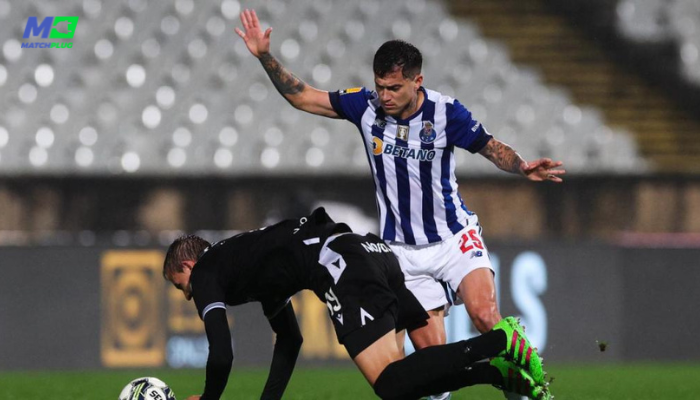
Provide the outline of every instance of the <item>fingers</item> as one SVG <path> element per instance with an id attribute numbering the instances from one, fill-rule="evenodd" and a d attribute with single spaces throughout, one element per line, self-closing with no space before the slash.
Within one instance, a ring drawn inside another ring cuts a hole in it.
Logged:
<path id="1" fill-rule="evenodd" d="M 235 28 L 235 32 L 242 38 L 245 39 L 245 33 L 238 28 Z"/>
<path id="2" fill-rule="evenodd" d="M 264 36 L 265 39 L 269 39 L 272 31 L 272 27 L 269 28 L 265 31 Z"/>

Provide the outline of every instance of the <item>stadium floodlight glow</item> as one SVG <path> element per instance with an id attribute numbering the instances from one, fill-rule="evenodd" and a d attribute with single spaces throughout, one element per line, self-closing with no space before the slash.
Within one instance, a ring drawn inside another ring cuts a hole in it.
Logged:
<path id="1" fill-rule="evenodd" d="M 157 106 L 149 105 L 143 110 L 142 115 L 142 121 L 144 125 L 148 128 L 153 129 L 159 125 L 161 121 L 161 113 Z"/>
<path id="2" fill-rule="evenodd" d="M 11 10 L 11 6 L 9 2 L 4 0 L 0 0 L 0 18 L 4 18 L 8 16 Z"/>
<path id="3" fill-rule="evenodd" d="M 31 164 L 35 167 L 42 167 L 47 163 L 48 159 L 48 153 L 46 149 L 42 147 L 36 146 L 30 149 L 29 156 L 29 160 Z"/>
<path id="4" fill-rule="evenodd" d="M 195 59 L 199 59 L 205 56 L 208 50 L 207 45 L 202 39 L 197 38 L 191 41 L 187 47 L 188 53 L 191 57 Z"/>
<path id="5" fill-rule="evenodd" d="M 79 135 L 79 140 L 83 145 L 88 147 L 93 146 L 97 142 L 98 138 L 98 133 L 92 126 L 86 126 L 80 130 Z"/>
<path id="6" fill-rule="evenodd" d="M 9 140 L 9 134 L 6 128 L 2 126 L 0 126 L 0 148 L 3 148 L 8 144 Z"/>
<path id="7" fill-rule="evenodd" d="M 107 39 L 101 39 L 96 42 L 94 48 L 94 52 L 96 57 L 101 60 L 105 60 L 111 57 L 114 51 L 114 48 L 111 42 Z"/>
<path id="8" fill-rule="evenodd" d="M 287 38 L 281 43 L 280 50 L 281 54 L 286 60 L 291 61 L 295 59 L 299 56 L 300 52 L 300 48 L 299 44 L 295 39 L 291 38 Z"/>
<path id="9" fill-rule="evenodd" d="M 169 165 L 174 168 L 179 168 L 185 165 L 187 158 L 186 151 L 181 148 L 177 147 L 169 150 L 167 156 L 167 160 Z"/>
<path id="10" fill-rule="evenodd" d="M 324 84 L 330 81 L 332 76 L 332 72 L 329 66 L 325 64 L 317 64 L 312 71 L 312 76 L 315 81 L 320 84 Z"/>
<path id="11" fill-rule="evenodd" d="M 214 162 L 217 167 L 222 168 L 227 168 L 231 166 L 233 161 L 233 154 L 229 149 L 225 148 L 218 148 L 214 155 Z"/>
<path id="12" fill-rule="evenodd" d="M 235 145 L 238 140 L 238 133 L 235 128 L 229 126 L 225 126 L 227 127 L 222 128 L 219 134 L 218 138 L 220 143 L 224 146 L 230 147 Z"/>
<path id="13" fill-rule="evenodd" d="M 278 150 L 274 148 L 268 147 L 262 151 L 260 160 L 263 166 L 269 169 L 273 169 L 279 164 L 280 160 L 280 154 Z"/>
<path id="14" fill-rule="evenodd" d="M 57 103 L 51 108 L 50 115 L 51 120 L 57 124 L 62 124 L 66 122 L 69 118 L 70 114 L 69 109 L 65 105 L 61 103 Z"/>
<path id="15" fill-rule="evenodd" d="M 186 147 L 190 145 L 192 141 L 192 135 L 190 131 L 185 127 L 178 127 L 173 133 L 172 140 L 175 145 L 179 147 Z"/>
<path id="16" fill-rule="evenodd" d="M 0 64 L 0 86 L 3 86 L 7 80 L 7 70 L 4 65 Z"/>
<path id="17" fill-rule="evenodd" d="M 174 35 L 178 32 L 180 27 L 180 22 L 175 16 L 169 15 L 163 18 L 160 25 L 161 31 L 165 34 L 170 36 Z"/>
<path id="18" fill-rule="evenodd" d="M 224 17 L 229 20 L 234 20 L 238 18 L 240 11 L 240 3 L 236 0 L 224 0 L 221 4 L 221 12 Z"/>
<path id="19" fill-rule="evenodd" d="M 207 32 L 212 36 L 219 36 L 225 32 L 226 26 L 224 20 L 217 16 L 212 16 L 207 20 L 206 27 Z"/>
<path id="20" fill-rule="evenodd" d="M 196 124 L 202 124 L 207 120 L 208 116 L 208 111 L 206 106 L 200 103 L 195 103 L 190 107 L 188 116 L 189 116 L 190 121 Z"/>
<path id="21" fill-rule="evenodd" d="M 264 135 L 264 139 L 266 143 L 270 146 L 276 147 L 283 143 L 284 137 L 282 130 L 275 126 L 272 126 L 265 131 Z"/>
<path id="22" fill-rule="evenodd" d="M 439 27 L 439 31 L 441 38 L 445 41 L 452 41 L 457 38 L 459 29 L 457 23 L 452 19 L 445 19 L 440 23 Z"/>
<path id="23" fill-rule="evenodd" d="M 36 82 L 39 86 L 44 87 L 50 86 L 53 82 L 54 78 L 54 70 L 50 65 L 46 64 L 39 64 L 35 70 L 34 77 Z"/>
<path id="24" fill-rule="evenodd" d="M 132 64 L 127 68 L 126 75 L 126 79 L 129 85 L 134 88 L 138 88 L 142 86 L 146 79 L 146 71 L 141 65 L 137 64 Z"/>
<path id="25" fill-rule="evenodd" d="M 325 159 L 324 153 L 321 149 L 314 147 L 311 148 L 306 151 L 306 157 L 305 157 L 307 165 L 314 167 L 318 167 L 322 165 Z"/>
<path id="26" fill-rule="evenodd" d="M 250 86 L 248 91 L 250 98 L 257 102 L 261 102 L 265 100 L 268 96 L 268 92 L 267 85 L 260 82 L 255 82 Z"/>
<path id="27" fill-rule="evenodd" d="M 124 171 L 130 173 L 136 172 L 140 167 L 141 163 L 140 156 L 136 152 L 130 151 L 123 154 L 121 158 L 121 166 Z"/>
<path id="28" fill-rule="evenodd" d="M 77 165 L 83 168 L 89 167 L 93 164 L 94 160 L 94 153 L 92 149 L 88 147 L 81 147 L 76 150 L 75 155 L 75 161 Z"/>
<path id="29" fill-rule="evenodd" d="M 156 95 L 156 100 L 159 106 L 164 109 L 168 109 L 174 104 L 176 95 L 174 89 L 168 86 L 162 86 L 157 90 Z"/>
<path id="30" fill-rule="evenodd" d="M 323 127 L 316 127 L 311 133 L 311 138 L 310 136 L 311 141 L 315 146 L 320 147 L 324 147 L 329 143 L 330 139 L 330 135 L 327 129 Z"/>
<path id="31" fill-rule="evenodd" d="M 37 96 L 37 90 L 35 86 L 29 83 L 26 83 L 19 87 L 18 96 L 21 102 L 28 104 L 32 103 L 36 100 Z"/>
<path id="32" fill-rule="evenodd" d="M 192 0 L 176 0 L 175 7 L 178 12 L 179 13 L 184 16 L 191 14 L 194 8 L 194 4 Z"/>
<path id="33" fill-rule="evenodd" d="M 83 12 L 91 18 L 97 17 L 100 13 L 102 8 L 102 4 L 100 0 L 83 0 Z"/>
<path id="34" fill-rule="evenodd" d="M 252 121 L 254 117 L 252 108 L 246 104 L 238 105 L 234 111 L 234 119 L 240 124 L 248 124 Z"/>
<path id="35" fill-rule="evenodd" d="M 134 29 L 134 24 L 132 20 L 128 17 L 122 16 L 116 20 L 114 27 L 114 32 L 120 39 L 125 40 L 131 37 L 133 33 Z"/>
<path id="36" fill-rule="evenodd" d="M 53 145 L 55 140 L 55 136 L 54 131 L 47 127 L 42 127 L 37 130 L 35 136 L 35 140 L 38 146 L 44 148 L 48 148 Z"/>

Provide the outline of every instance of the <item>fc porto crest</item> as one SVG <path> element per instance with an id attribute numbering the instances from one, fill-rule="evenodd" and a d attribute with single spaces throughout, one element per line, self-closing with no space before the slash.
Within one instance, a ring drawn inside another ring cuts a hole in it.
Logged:
<path id="1" fill-rule="evenodd" d="M 428 144 L 433 142 L 436 138 L 437 135 L 435 130 L 433 128 L 433 123 L 430 121 L 422 121 L 422 128 L 419 135 L 421 142 Z"/>

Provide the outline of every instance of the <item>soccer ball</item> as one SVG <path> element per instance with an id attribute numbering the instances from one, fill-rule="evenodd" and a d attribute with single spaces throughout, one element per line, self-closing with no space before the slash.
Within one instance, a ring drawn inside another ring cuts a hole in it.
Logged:
<path id="1" fill-rule="evenodd" d="M 132 380 L 124 387 L 119 396 L 118 400 L 176 400 L 174 393 L 163 381 L 153 377 L 143 377 Z"/>

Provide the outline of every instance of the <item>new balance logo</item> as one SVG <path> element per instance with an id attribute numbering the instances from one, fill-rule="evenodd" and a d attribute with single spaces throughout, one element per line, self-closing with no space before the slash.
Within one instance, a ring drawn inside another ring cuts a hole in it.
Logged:
<path id="1" fill-rule="evenodd" d="M 335 316 L 337 320 L 338 320 L 341 325 L 343 324 L 343 318 L 342 314 L 338 313 L 339 314 L 335 314 L 337 315 Z"/>
<path id="2" fill-rule="evenodd" d="M 375 253 L 388 253 L 393 251 L 386 245 L 382 243 L 361 243 L 366 252 Z"/>

